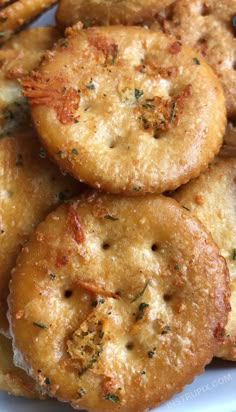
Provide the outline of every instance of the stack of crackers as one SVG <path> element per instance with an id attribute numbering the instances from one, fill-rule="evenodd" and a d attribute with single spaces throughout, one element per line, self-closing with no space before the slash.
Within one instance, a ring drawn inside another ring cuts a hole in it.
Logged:
<path id="1" fill-rule="evenodd" d="M 231 361 L 236 361 L 236 159 L 236 91 L 236 39 L 236 0 L 215 1 L 185 0 L 125 0 L 60 0 L 56 15 L 57 27 L 30 28 L 13 35 L 24 24 L 54 2 L 20 1 L 0 3 L 1 56 L 0 139 L 0 282 L 2 286 L 0 298 L 0 388 L 13 394 L 42 399 L 48 396 L 70 403 L 72 407 L 93 412 L 140 412 L 155 407 L 183 389 L 216 356 Z"/>

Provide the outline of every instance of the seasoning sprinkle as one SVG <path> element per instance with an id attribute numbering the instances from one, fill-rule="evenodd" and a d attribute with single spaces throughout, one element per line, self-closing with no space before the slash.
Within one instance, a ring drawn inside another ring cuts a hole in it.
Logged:
<path id="1" fill-rule="evenodd" d="M 50 383 L 51 383 L 49 378 L 47 376 L 44 381 L 45 384 L 50 385 Z"/>
<path id="2" fill-rule="evenodd" d="M 43 329 L 47 329 L 47 326 L 44 324 L 40 322 L 34 321 L 33 324 L 34 325 L 38 327 Z"/>
<path id="3" fill-rule="evenodd" d="M 145 311 L 146 308 L 149 307 L 149 304 L 145 303 L 146 302 L 142 302 L 139 306 L 139 312 L 136 317 L 136 320 L 140 320 L 144 317 Z"/>
<path id="4" fill-rule="evenodd" d="M 7 35 L 7 31 L 1 31 L 0 33 L 0 37 L 5 37 Z"/>
<path id="5" fill-rule="evenodd" d="M 175 99 L 172 104 L 172 106 L 170 116 L 170 122 L 171 124 L 174 119 L 176 111 L 177 106 L 177 102 Z"/>
<path id="6" fill-rule="evenodd" d="M 86 85 L 86 88 L 90 90 L 95 90 L 95 85 L 91 83 L 92 84 Z"/>
<path id="7" fill-rule="evenodd" d="M 232 259 L 235 260 L 236 260 L 236 248 L 233 249 L 233 254 Z"/>
<path id="8" fill-rule="evenodd" d="M 17 167 L 22 166 L 23 166 L 23 155 L 20 153 L 18 153 L 17 158 L 17 160 L 15 164 Z"/>
<path id="9" fill-rule="evenodd" d="M 136 88 L 135 87 L 134 93 L 136 101 L 137 100 L 145 93 L 141 90 Z"/>
<path id="10" fill-rule="evenodd" d="M 52 280 L 55 280 L 56 276 L 55 274 L 51 273 L 49 275 Z"/>
<path id="11" fill-rule="evenodd" d="M 193 61 L 194 61 L 196 65 L 200 65 L 201 64 L 199 60 L 195 57 L 194 56 Z"/>
<path id="12" fill-rule="evenodd" d="M 107 400 L 111 401 L 115 403 L 119 402 L 120 399 L 119 398 L 116 394 L 108 393 L 106 395 L 105 393 L 104 399 Z"/>
<path id="13" fill-rule="evenodd" d="M 72 154 L 77 155 L 79 154 L 77 149 L 75 148 L 74 147 L 71 151 Z"/>
<path id="14" fill-rule="evenodd" d="M 144 293 L 149 284 L 150 280 L 148 280 L 145 285 L 143 289 L 131 300 L 131 304 L 132 303 L 139 299 Z"/>
<path id="15" fill-rule="evenodd" d="M 105 215 L 104 218 L 109 220 L 116 221 L 120 219 L 118 218 L 116 218 L 110 215 Z"/>

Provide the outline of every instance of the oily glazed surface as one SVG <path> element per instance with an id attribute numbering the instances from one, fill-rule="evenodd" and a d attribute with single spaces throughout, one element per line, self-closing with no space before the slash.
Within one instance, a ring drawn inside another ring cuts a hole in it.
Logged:
<path id="1" fill-rule="evenodd" d="M 202 221 L 211 233 L 217 245 L 219 246 L 221 254 L 226 260 L 229 269 L 231 280 L 231 306 L 232 310 L 229 316 L 229 321 L 227 325 L 225 337 L 221 347 L 216 351 L 216 355 L 231 360 L 236 360 L 236 265 L 235 246 L 236 230 L 235 226 L 236 218 L 236 158 L 222 160 L 211 166 L 208 171 L 178 190 L 174 196 L 182 205 L 190 209 L 190 211 Z"/>
<path id="2" fill-rule="evenodd" d="M 113 411 L 134 412 L 143 411 L 170 397 L 193 379 L 194 375 L 201 372 L 205 364 L 210 361 L 217 339 L 226 321 L 228 308 L 228 280 L 226 266 L 210 236 L 199 222 L 173 200 L 158 196 L 148 196 L 137 198 L 125 198 L 88 192 L 82 199 L 60 207 L 41 223 L 19 257 L 11 280 L 9 303 L 10 308 L 11 330 L 14 337 L 15 356 L 50 394 L 61 400 L 69 402 L 76 408 L 87 409 L 91 412 L 109 412 Z"/>
<path id="3" fill-rule="evenodd" d="M 0 43 L 4 43 L 11 37 L 14 32 L 18 30 L 23 26 L 31 21 L 56 2 L 56 0 L 17 0 L 15 1 L 6 1 L 0 11 L 0 30 L 3 34 L 0 38 Z"/>
<path id="4" fill-rule="evenodd" d="M 99 26 L 119 24 L 130 25 L 138 23 L 144 19 L 152 17 L 164 7 L 169 6 L 174 0 L 118 0 L 60 0 L 57 12 L 57 22 L 60 28 L 64 28 L 71 26 L 79 21 L 83 23 L 85 27 L 94 25 Z"/>
<path id="5" fill-rule="evenodd" d="M 158 18 L 158 29 L 160 21 L 162 27 L 166 32 L 174 34 L 179 39 L 193 48 L 202 55 L 211 66 L 218 76 L 223 86 L 226 99 L 227 112 L 229 116 L 236 115 L 236 73 L 235 69 L 236 55 L 236 24 L 235 20 L 236 16 L 236 0 L 224 0 L 220 1 L 216 0 L 177 0 L 173 5 L 167 14 L 167 19 Z M 156 26 L 151 24 L 151 27 Z"/>
<path id="6" fill-rule="evenodd" d="M 12 137 L 3 137 L 0 141 L 0 245 L 0 327 L 5 333 L 8 329 L 8 324 L 6 318 L 7 304 L 6 300 L 8 293 L 8 284 L 10 277 L 10 272 L 14 265 L 16 257 L 22 247 L 38 223 L 63 199 L 77 193 L 79 189 L 79 184 L 69 177 L 64 177 L 56 167 L 45 157 L 45 153 L 34 136 L 25 134 Z"/>
<path id="7" fill-rule="evenodd" d="M 75 177 L 96 188 L 115 193 L 122 193 L 134 195 L 150 192 L 161 192 L 175 188 L 201 172 L 219 149 L 225 125 L 225 112 L 223 94 L 217 79 L 210 68 L 201 59 L 201 64 L 196 64 L 196 55 L 189 49 L 182 46 L 173 38 L 160 33 L 136 27 L 110 27 L 81 30 L 79 25 L 67 31 L 68 39 L 59 42 L 55 50 L 48 55 L 38 71 L 23 79 L 24 95 L 29 97 L 35 126 L 43 144 L 57 163 Z"/>
<path id="8" fill-rule="evenodd" d="M 28 106 L 26 99 L 22 96 L 20 83 L 19 81 L 21 77 L 29 73 L 32 69 L 36 68 L 46 50 L 51 48 L 55 42 L 59 39 L 59 33 L 54 27 L 38 27 L 25 30 L 16 35 L 10 40 L 4 44 L 0 50 L 1 71 L 0 72 L 0 136 L 5 134 L 24 129 L 26 124 L 28 128 L 31 121 L 29 113 Z"/>
<path id="9" fill-rule="evenodd" d="M 12 344 L 11 340 L 0 334 L 0 389 L 16 396 L 23 396 L 29 398 L 41 398 L 42 396 L 40 393 L 39 388 L 36 384 L 33 379 L 28 376 L 23 370 L 14 366 L 13 361 L 13 357 Z"/>

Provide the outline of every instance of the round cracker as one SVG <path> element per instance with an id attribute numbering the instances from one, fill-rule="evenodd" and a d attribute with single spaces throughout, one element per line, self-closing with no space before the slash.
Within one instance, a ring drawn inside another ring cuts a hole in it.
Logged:
<path id="1" fill-rule="evenodd" d="M 49 393 L 61 400 L 69 402 L 75 408 L 99 412 L 121 411 L 126 412 L 145 410 L 165 400 L 193 379 L 211 359 L 217 342 L 217 338 L 226 322 L 228 309 L 228 278 L 225 262 L 211 238 L 200 223 L 172 199 L 159 196 L 148 196 L 137 198 L 127 198 L 95 193 L 86 194 L 72 204 L 61 206 L 41 223 L 18 259 L 10 286 L 11 293 L 9 299 L 11 331 L 14 336 L 14 346 L 16 358 Z"/>
<path id="2" fill-rule="evenodd" d="M 37 224 L 55 207 L 64 199 L 69 197 L 77 193 L 80 185 L 69 177 L 62 176 L 60 172 L 46 157 L 45 153 L 34 136 L 30 135 L 20 135 L 13 137 L 5 137 L 0 140 L 0 244 L 1 242 L 0 254 L 0 327 L 5 333 L 8 329 L 8 323 L 6 318 L 7 306 L 8 284 L 10 277 L 10 272 L 15 263 L 15 259 L 21 248 L 25 243 Z"/>
<path id="3" fill-rule="evenodd" d="M 236 219 L 236 158 L 220 160 L 210 167 L 208 171 L 179 189 L 173 196 L 177 200 L 186 207 L 206 225 L 220 249 L 222 256 L 226 259 L 230 274 L 231 280 L 231 306 L 232 310 L 229 316 L 229 321 L 226 328 L 226 332 L 224 340 L 220 349 L 216 351 L 216 355 L 230 360 L 236 360 L 236 229 L 235 225 Z"/>
<path id="4" fill-rule="evenodd" d="M 27 101 L 22 95 L 21 88 L 19 81 L 21 77 L 29 73 L 32 69 L 36 68 L 46 50 L 51 48 L 55 42 L 59 39 L 59 33 L 54 27 L 40 27 L 27 29 L 16 35 L 0 48 L 0 54 L 1 69 L 0 74 L 0 135 L 10 134 L 23 129 L 31 123 Z"/>
<path id="5" fill-rule="evenodd" d="M 119 26 L 81 30 L 78 26 L 69 30 L 67 39 L 59 42 L 56 48 L 43 63 L 38 71 L 22 80 L 24 95 L 29 97 L 35 126 L 43 144 L 60 167 L 91 186 L 110 192 L 137 195 L 148 192 L 161 192 L 174 189 L 194 176 L 198 176 L 219 149 L 225 125 L 225 109 L 222 91 L 217 79 L 210 68 L 201 60 L 201 65 L 196 65 L 193 51 L 179 44 L 174 38 L 144 28 Z"/>
<path id="6" fill-rule="evenodd" d="M 236 0 L 208 0 L 203 2 L 202 0 L 177 0 L 166 14 L 167 19 L 163 19 L 160 15 L 158 19 L 157 26 L 159 30 L 160 23 L 166 32 L 174 34 L 179 39 L 192 47 L 204 57 L 214 70 L 218 76 L 222 84 L 226 99 L 227 112 L 229 116 L 236 116 L 236 73 L 235 69 L 236 55 Z M 152 23 L 148 25 L 153 28 L 157 25 Z"/>
<path id="7" fill-rule="evenodd" d="M 22 369 L 16 367 L 13 363 L 13 356 L 12 345 L 11 340 L 7 338 L 0 334 L 0 390 L 5 391 L 13 395 L 18 396 L 23 396 L 30 399 L 39 398 L 41 399 L 45 397 L 40 393 L 40 388 L 33 379 L 28 376 Z"/>
<path id="8" fill-rule="evenodd" d="M 151 18 L 164 7 L 170 5 L 175 0 L 119 0 L 121 1 L 113 0 L 61 0 L 57 9 L 56 18 L 58 26 L 63 29 L 73 25 L 79 21 L 83 23 L 84 27 L 95 26 L 101 26 L 122 24 L 127 25 L 132 25 L 141 22 L 145 19 Z"/>

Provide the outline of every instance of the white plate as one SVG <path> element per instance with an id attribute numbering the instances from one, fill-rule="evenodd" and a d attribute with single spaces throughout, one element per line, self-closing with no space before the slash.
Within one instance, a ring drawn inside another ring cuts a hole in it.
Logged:
<path id="1" fill-rule="evenodd" d="M 174 397 L 157 408 L 153 409 L 152 412 L 212 412 L 236 412 L 236 363 L 232 362 L 225 362 L 218 360 L 214 360 L 206 369 L 202 375 L 197 377 L 191 385 L 187 385 L 184 391 Z M 34 401 L 13 397 L 0 391 L 0 412 L 72 412 L 72 408 L 69 405 L 60 403 L 54 400 L 44 401 Z M 54 15 L 55 7 L 41 16 L 32 26 L 38 26 L 54 23 Z"/>

